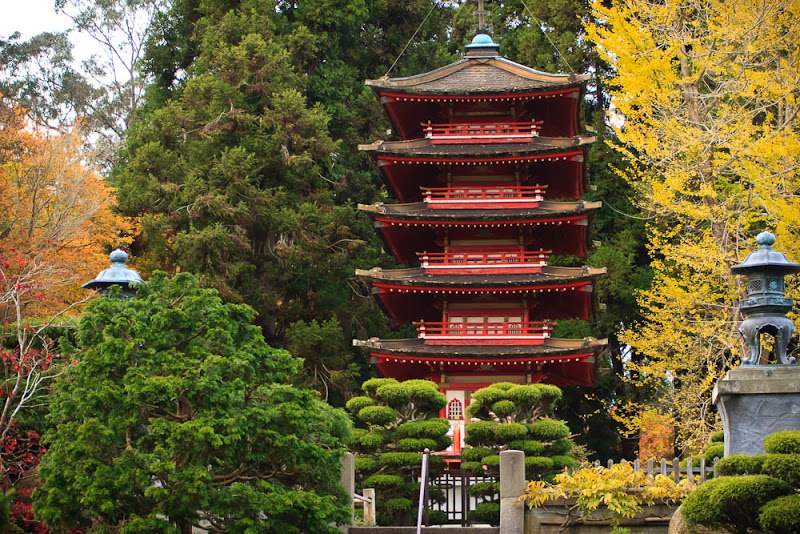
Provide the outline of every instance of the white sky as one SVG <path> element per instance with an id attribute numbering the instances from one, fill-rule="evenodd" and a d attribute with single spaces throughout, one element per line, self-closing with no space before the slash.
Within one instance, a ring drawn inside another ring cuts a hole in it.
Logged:
<path id="1" fill-rule="evenodd" d="M 66 30 L 72 25 L 68 17 L 55 13 L 54 6 L 56 0 L 0 0 L 0 36 L 6 38 L 16 31 L 21 33 L 23 39 L 27 39 L 39 33 L 47 31 L 53 32 Z M 76 59 L 85 59 L 91 55 L 92 41 L 90 37 L 73 32 L 71 35 L 71 39 L 76 48 L 74 52 Z"/>

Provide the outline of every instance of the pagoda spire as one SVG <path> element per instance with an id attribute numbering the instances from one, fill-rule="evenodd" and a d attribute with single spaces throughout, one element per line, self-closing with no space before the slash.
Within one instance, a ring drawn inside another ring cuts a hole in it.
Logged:
<path id="1" fill-rule="evenodd" d="M 477 8 L 473 15 L 478 18 L 478 24 L 477 31 L 481 33 L 485 33 L 488 29 L 486 22 L 486 18 L 490 13 L 484 6 L 484 0 L 476 0 L 477 4 Z"/>

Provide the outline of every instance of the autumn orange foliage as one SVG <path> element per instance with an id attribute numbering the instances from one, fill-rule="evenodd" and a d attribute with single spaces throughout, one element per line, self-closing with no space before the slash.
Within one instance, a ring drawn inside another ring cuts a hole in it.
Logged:
<path id="1" fill-rule="evenodd" d="M 643 460 L 652 459 L 659 460 L 662 458 L 672 458 L 674 454 L 674 440 L 675 430 L 669 416 L 653 411 L 644 411 L 640 418 L 639 449 L 639 458 Z"/>
<path id="2" fill-rule="evenodd" d="M 30 129 L 26 123 L 24 110 L 0 103 L 0 258 L 15 260 L 5 268 L 5 277 L 21 276 L 36 283 L 42 290 L 35 295 L 26 315 L 46 316 L 85 296 L 79 285 L 91 279 L 109 263 L 105 245 L 125 245 L 132 233 L 131 223 L 112 212 L 114 192 L 100 175 L 92 169 L 82 151 L 82 140 L 76 130 L 54 135 L 45 135 Z"/>

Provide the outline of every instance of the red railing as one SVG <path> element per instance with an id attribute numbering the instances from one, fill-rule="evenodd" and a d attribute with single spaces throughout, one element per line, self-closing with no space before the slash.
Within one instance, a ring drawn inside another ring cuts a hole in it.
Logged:
<path id="1" fill-rule="evenodd" d="M 416 253 L 423 268 L 445 268 L 449 266 L 459 267 L 472 266 L 480 267 L 485 266 L 545 266 L 547 258 L 552 254 L 552 250 L 526 251 L 485 251 L 478 250 L 474 251 L 420 252 Z"/>
<path id="2" fill-rule="evenodd" d="M 525 204 L 537 204 L 544 200 L 544 192 L 548 186 L 536 185 L 523 186 L 519 185 L 473 186 L 458 185 L 446 187 L 421 187 L 422 195 L 425 202 L 437 207 L 458 207 L 469 208 L 478 205 L 499 205 L 506 204 L 515 207 Z"/>
<path id="3" fill-rule="evenodd" d="M 520 343 L 541 342 L 545 339 L 550 337 L 552 330 L 552 322 L 492 321 L 484 320 L 473 322 L 432 322 L 422 321 L 414 323 L 418 332 L 418 337 L 424 339 L 428 342 L 447 341 L 451 343 L 485 341 L 483 342 Z"/>
<path id="4" fill-rule="evenodd" d="M 430 139 L 432 143 L 467 143 L 504 142 L 527 142 L 539 135 L 543 121 L 529 121 L 523 122 L 471 123 L 444 123 L 438 124 L 422 123 L 426 138 Z"/>

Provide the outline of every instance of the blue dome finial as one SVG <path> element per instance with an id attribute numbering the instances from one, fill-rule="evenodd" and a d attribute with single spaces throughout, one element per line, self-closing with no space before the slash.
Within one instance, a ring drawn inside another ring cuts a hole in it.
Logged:
<path id="1" fill-rule="evenodd" d="M 776 238 L 773 234 L 768 231 L 765 231 L 758 234 L 756 238 L 757 243 L 762 246 L 772 246 L 776 242 Z"/>
<path id="2" fill-rule="evenodd" d="M 120 263 L 124 264 L 128 261 L 129 257 L 127 253 L 121 249 L 116 249 L 110 253 L 109 258 L 112 263 Z"/>

